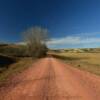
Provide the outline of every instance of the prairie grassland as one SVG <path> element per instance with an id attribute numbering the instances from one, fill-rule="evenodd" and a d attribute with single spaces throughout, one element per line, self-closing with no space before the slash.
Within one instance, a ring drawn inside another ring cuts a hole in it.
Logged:
<path id="1" fill-rule="evenodd" d="M 71 53 L 63 52 L 65 53 L 61 52 L 63 53 L 55 53 L 55 55 L 60 56 L 58 57 L 62 59 L 67 63 L 73 65 L 73 67 L 74 67 L 88 71 L 97 75 L 100 75 L 100 53 Z"/>

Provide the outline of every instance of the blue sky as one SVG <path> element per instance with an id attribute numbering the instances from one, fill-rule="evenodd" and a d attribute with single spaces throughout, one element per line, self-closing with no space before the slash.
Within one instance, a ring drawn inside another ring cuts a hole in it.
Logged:
<path id="1" fill-rule="evenodd" d="M 95 47 L 100 47 L 100 0 L 0 0 L 0 42 L 22 42 L 22 38 L 21 34 L 25 29 L 36 26 L 42 26 L 43 28 L 47 28 L 50 34 L 51 40 L 47 43 L 49 47 L 54 48 L 68 48 Z"/>

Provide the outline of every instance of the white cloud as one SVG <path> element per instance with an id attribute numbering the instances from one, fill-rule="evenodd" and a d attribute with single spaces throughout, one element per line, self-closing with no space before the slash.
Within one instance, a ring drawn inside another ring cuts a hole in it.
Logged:
<path id="1" fill-rule="evenodd" d="M 78 36 L 65 36 L 67 37 L 58 38 L 54 38 L 47 42 L 47 45 L 60 45 L 58 46 L 63 45 L 71 45 L 84 44 L 98 43 L 100 43 L 100 38 L 92 37 L 88 38 L 90 37 L 83 38 Z"/>
<path id="2" fill-rule="evenodd" d="M 26 45 L 26 42 L 19 42 L 17 43 L 14 44 L 22 45 Z"/>
<path id="3" fill-rule="evenodd" d="M 46 43 L 48 47 L 52 47 L 54 48 L 58 47 L 56 48 L 69 47 L 94 47 L 99 46 L 100 43 L 100 34 L 98 33 L 100 32 L 95 32 L 97 33 L 90 33 L 92 34 L 88 33 L 82 33 L 74 35 L 67 36 L 59 38 L 53 38 L 50 40 L 46 42 L 48 43 Z M 21 44 L 25 45 L 27 43 L 21 42 L 17 44 Z M 99 35 L 98 35 L 96 34 L 99 34 Z M 98 37 L 96 36 L 99 36 L 99 37 Z"/>
<path id="4" fill-rule="evenodd" d="M 75 37 L 67 36 L 69 37 L 58 38 L 54 38 L 47 42 L 48 45 L 56 45 L 69 44 L 78 44 L 80 41 L 80 37 Z"/>
<path id="5" fill-rule="evenodd" d="M 80 43 L 88 44 L 91 43 L 100 43 L 100 38 L 93 37 L 95 38 L 91 37 L 93 38 L 86 38 L 81 40 Z"/>

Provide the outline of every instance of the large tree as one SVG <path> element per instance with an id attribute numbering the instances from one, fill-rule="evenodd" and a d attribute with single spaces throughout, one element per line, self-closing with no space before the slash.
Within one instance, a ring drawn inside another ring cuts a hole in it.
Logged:
<path id="1" fill-rule="evenodd" d="M 31 28 L 30 28 L 24 32 L 24 37 L 25 41 L 27 44 L 28 54 L 33 57 L 41 57 L 45 55 L 46 55 L 47 50 L 46 43 L 47 39 L 48 41 L 48 34 L 47 36 L 48 32 L 47 29 L 46 29 L 39 27 L 33 27 Z"/>

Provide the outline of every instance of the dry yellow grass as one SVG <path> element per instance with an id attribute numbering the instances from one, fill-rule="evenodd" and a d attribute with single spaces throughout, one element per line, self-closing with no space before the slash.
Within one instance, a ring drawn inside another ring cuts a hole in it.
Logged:
<path id="1" fill-rule="evenodd" d="M 21 58 L 19 61 L 13 64 L 9 65 L 10 66 L 1 73 L 0 74 L 0 85 L 4 83 L 4 81 L 5 83 L 8 78 L 9 77 L 13 75 L 15 75 L 21 72 L 32 65 L 32 63 L 36 60 L 32 61 L 34 60 L 31 58 Z"/>
<path id="2" fill-rule="evenodd" d="M 74 67 L 88 71 L 98 75 L 100 75 L 100 53 L 69 53 L 65 52 L 67 53 L 63 52 L 65 53 L 61 52 L 63 53 L 56 53 L 54 54 L 58 55 L 62 57 L 64 57 L 64 59 L 63 60 L 67 63 L 74 65 L 72 66 Z"/>
<path id="3" fill-rule="evenodd" d="M 70 57 L 78 59 L 78 60 L 86 62 L 90 64 L 95 64 L 100 65 L 100 53 L 60 53 L 59 55 L 65 56 L 66 57 Z"/>

